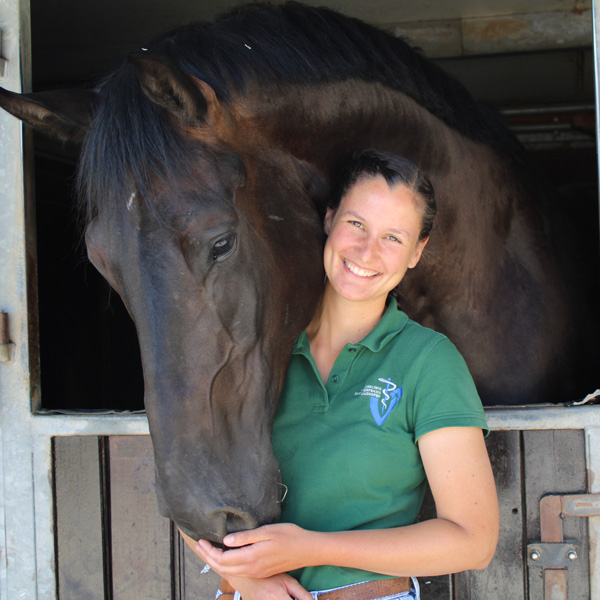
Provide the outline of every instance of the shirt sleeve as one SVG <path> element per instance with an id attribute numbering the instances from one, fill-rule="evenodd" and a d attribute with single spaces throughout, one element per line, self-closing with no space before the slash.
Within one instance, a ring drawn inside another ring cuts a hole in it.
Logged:
<path id="1" fill-rule="evenodd" d="M 413 403 L 413 421 L 415 441 L 425 434 L 435 430 L 447 427 L 474 427 L 481 428 L 486 436 L 489 432 L 481 401 L 464 359 L 449 339 L 441 335 L 423 355 L 415 387 Z"/>

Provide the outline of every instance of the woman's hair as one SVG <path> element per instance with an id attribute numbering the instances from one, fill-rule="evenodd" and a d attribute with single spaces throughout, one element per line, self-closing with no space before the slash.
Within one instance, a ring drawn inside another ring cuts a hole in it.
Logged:
<path id="1" fill-rule="evenodd" d="M 419 241 L 427 238 L 431 231 L 437 211 L 437 207 L 433 187 L 427 176 L 411 161 L 398 155 L 388 152 L 371 149 L 367 149 L 355 153 L 350 161 L 342 171 L 328 207 L 336 211 L 343 197 L 358 181 L 382 175 L 390 187 L 400 184 L 406 186 L 422 199 L 424 207 Z"/>

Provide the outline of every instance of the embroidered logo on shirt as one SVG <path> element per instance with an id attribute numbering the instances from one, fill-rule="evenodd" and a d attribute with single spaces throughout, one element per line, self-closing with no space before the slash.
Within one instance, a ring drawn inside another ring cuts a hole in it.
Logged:
<path id="1" fill-rule="evenodd" d="M 385 385 L 385 387 L 370 385 L 364 387 L 361 391 L 356 393 L 356 395 L 364 395 L 370 397 L 370 407 L 372 415 L 377 425 L 380 426 L 384 423 L 402 396 L 402 388 L 393 383 L 390 378 L 386 379 L 380 378 L 377 380 Z"/>

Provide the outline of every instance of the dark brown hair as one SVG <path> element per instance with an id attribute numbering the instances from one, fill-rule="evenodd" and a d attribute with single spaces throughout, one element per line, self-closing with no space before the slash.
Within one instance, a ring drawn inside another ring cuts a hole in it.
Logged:
<path id="1" fill-rule="evenodd" d="M 427 238 L 431 232 L 437 211 L 437 207 L 433 187 L 427 176 L 410 160 L 392 153 L 371 149 L 367 149 L 354 154 L 352 159 L 341 173 L 328 207 L 336 211 L 342 198 L 358 181 L 382 175 L 391 188 L 400 184 L 406 186 L 423 200 L 423 209 L 422 225 L 419 240 Z"/>

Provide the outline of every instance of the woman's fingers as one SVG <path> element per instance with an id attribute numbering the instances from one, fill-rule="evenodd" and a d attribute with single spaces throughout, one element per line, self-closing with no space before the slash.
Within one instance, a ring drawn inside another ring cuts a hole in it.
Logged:
<path id="1" fill-rule="evenodd" d="M 213 546 L 209 541 L 200 539 L 195 545 L 193 549 L 196 554 L 207 564 L 211 567 L 211 569 L 221 575 L 222 575 L 220 562 L 223 554 L 223 551 Z"/>
<path id="2" fill-rule="evenodd" d="M 236 547 L 237 548 L 269 539 L 268 526 L 263 526 L 252 530 L 246 530 L 226 535 L 223 539 L 223 544 L 228 547 L 232 548 Z"/>
<path id="3" fill-rule="evenodd" d="M 299 600 L 314 600 L 313 596 L 304 588 L 300 584 L 295 578 L 289 577 L 286 581 L 286 585 L 287 591 L 290 597 Z"/>
<path id="4" fill-rule="evenodd" d="M 238 591 L 244 600 L 288 600 L 292 599 L 299 600 L 313 600 L 312 595 L 305 590 L 297 581 L 287 574 L 281 574 L 265 579 L 241 578 L 233 577 L 228 579 L 229 583 Z"/>

